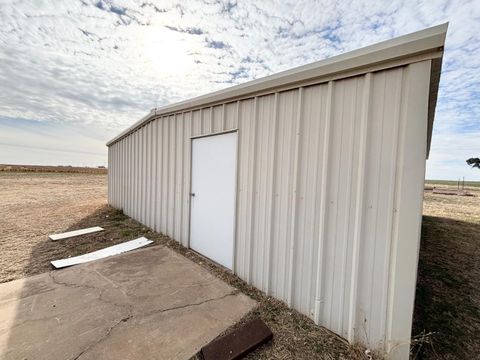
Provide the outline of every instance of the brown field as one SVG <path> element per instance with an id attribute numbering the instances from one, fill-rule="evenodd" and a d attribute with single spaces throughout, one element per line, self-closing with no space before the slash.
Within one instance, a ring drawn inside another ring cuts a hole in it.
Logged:
<path id="1" fill-rule="evenodd" d="M 250 359 L 310 359 L 314 358 L 331 359 L 366 359 L 361 346 L 348 346 L 343 340 L 324 329 L 314 325 L 310 320 L 297 312 L 289 309 L 282 303 L 266 296 L 237 277 L 224 271 L 165 236 L 154 232 L 106 205 L 106 175 L 73 173 L 0 172 L 0 278 L 0 283 L 51 270 L 50 260 L 81 254 L 143 235 L 159 244 L 168 246 L 205 267 L 228 283 L 246 293 L 259 302 L 259 307 L 246 318 L 261 316 L 274 332 L 274 341 L 251 354 Z M 414 326 L 414 357 L 418 359 L 453 359 L 474 358 L 480 350 L 479 340 L 480 336 L 480 197 L 464 197 L 443 195 L 426 192 L 425 197 Z M 51 242 L 46 238 L 49 234 L 97 225 L 104 227 L 105 231 L 76 238 L 72 241 Z M 480 187 L 471 186 L 468 190 L 480 196 Z M 449 184 L 441 184 L 442 188 L 447 188 Z"/>
<path id="2" fill-rule="evenodd" d="M 98 174 L 107 174 L 107 169 L 104 167 L 85 167 L 63 166 L 51 166 L 29 165 L 16 165 L 0 164 L 0 172 L 29 172 L 46 173 L 44 172 L 52 173 L 75 173 Z"/>

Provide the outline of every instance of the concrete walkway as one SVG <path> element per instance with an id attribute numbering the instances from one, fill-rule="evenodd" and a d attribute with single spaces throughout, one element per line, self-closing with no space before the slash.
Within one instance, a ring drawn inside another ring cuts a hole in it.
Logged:
<path id="1" fill-rule="evenodd" d="M 255 306 L 255 302 L 234 289 L 189 260 L 164 247 L 156 246 L 94 262 L 7 283 L 0 285 L 0 359 L 7 359 L 174 359 L 188 359 L 204 345 L 237 321 Z"/>

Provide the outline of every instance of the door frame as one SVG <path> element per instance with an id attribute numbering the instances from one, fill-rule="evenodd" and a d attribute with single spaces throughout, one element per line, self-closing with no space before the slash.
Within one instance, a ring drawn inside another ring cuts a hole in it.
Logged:
<path id="1" fill-rule="evenodd" d="M 190 247 L 191 237 L 191 202 L 192 184 L 193 148 L 192 143 L 196 139 L 215 136 L 233 133 L 237 133 L 235 156 L 236 165 L 235 168 L 235 183 L 234 206 L 233 238 L 232 270 L 231 270 L 215 262 L 214 260 L 207 258 L 210 261 L 235 274 L 236 274 L 236 261 L 235 261 L 237 250 L 237 225 L 238 199 L 238 181 L 239 153 L 240 133 L 238 128 L 228 130 L 192 136 L 190 138 L 190 167 L 189 171 L 190 175 L 189 184 L 190 182 L 188 195 L 189 199 L 188 240 L 188 249 L 197 253 L 197 252 Z M 205 257 L 204 255 L 200 254 L 198 255 Z"/>

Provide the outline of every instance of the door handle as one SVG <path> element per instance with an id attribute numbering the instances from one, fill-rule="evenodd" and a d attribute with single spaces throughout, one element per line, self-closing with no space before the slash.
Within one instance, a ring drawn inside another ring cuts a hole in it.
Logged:
<path id="1" fill-rule="evenodd" d="M 195 197 L 195 193 L 190 193 L 191 198 L 192 197 Z"/>

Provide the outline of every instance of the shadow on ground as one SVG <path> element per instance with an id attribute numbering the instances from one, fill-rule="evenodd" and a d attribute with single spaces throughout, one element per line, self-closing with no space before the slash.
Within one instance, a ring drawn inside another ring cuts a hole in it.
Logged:
<path id="1" fill-rule="evenodd" d="M 480 277 L 480 224 L 439 217 L 424 216 L 422 226 L 422 237 L 420 249 L 416 296 L 413 328 L 414 342 L 412 349 L 413 357 L 417 359 L 472 359 L 477 357 L 480 352 Z"/>

